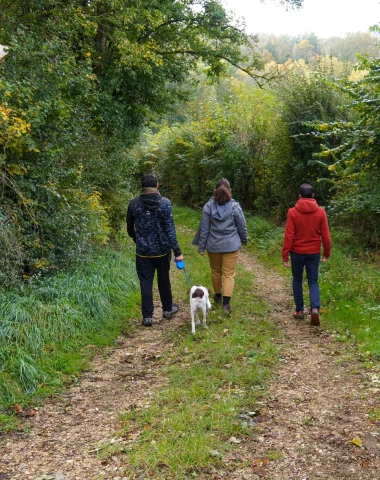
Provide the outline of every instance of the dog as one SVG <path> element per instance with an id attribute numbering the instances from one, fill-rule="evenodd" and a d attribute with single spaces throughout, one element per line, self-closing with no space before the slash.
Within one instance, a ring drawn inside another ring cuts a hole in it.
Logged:
<path id="1" fill-rule="evenodd" d="M 206 321 L 207 313 L 211 308 L 211 304 L 209 298 L 209 290 L 202 286 L 198 286 L 196 285 L 191 288 L 190 293 L 191 322 L 192 334 L 195 334 L 195 326 L 200 324 L 199 314 L 199 310 L 202 310 L 203 314 L 203 327 L 207 329 Z"/>

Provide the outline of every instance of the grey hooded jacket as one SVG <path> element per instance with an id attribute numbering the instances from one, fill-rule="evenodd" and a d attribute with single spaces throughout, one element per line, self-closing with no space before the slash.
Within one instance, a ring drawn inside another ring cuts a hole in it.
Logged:
<path id="1" fill-rule="evenodd" d="M 223 205 L 218 205 L 212 197 L 204 206 L 202 212 L 202 217 L 199 229 L 194 239 L 193 244 L 198 245 L 198 250 L 200 253 L 206 251 L 214 253 L 224 253 L 236 251 L 240 249 L 242 243 L 246 245 L 248 238 L 245 217 L 239 203 L 232 199 Z"/>

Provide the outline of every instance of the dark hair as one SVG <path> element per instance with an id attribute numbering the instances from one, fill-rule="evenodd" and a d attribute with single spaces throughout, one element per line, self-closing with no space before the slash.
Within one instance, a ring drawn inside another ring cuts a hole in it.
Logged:
<path id="1" fill-rule="evenodd" d="M 147 187 L 156 187 L 158 182 L 158 181 L 157 177 L 152 174 L 146 174 L 148 175 L 144 175 L 141 180 L 141 184 L 142 188 Z"/>
<path id="2" fill-rule="evenodd" d="M 314 191 L 312 186 L 309 184 L 302 184 L 299 189 L 299 193 L 302 198 L 312 198 L 313 196 Z"/>
<path id="3" fill-rule="evenodd" d="M 232 194 L 229 181 L 224 178 L 222 178 L 217 182 L 213 195 L 214 200 L 220 205 L 223 205 L 232 199 Z"/>

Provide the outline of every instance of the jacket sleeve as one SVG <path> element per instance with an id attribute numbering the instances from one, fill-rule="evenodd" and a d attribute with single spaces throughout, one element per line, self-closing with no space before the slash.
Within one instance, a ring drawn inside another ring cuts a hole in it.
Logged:
<path id="1" fill-rule="evenodd" d="M 200 232 L 199 237 L 198 252 L 202 253 L 203 252 L 205 251 L 209 234 L 210 230 L 211 219 L 210 218 L 210 212 L 209 203 L 207 203 L 203 208 L 202 212 L 202 216 L 200 224 Z"/>
<path id="2" fill-rule="evenodd" d="M 134 226 L 134 218 L 131 206 L 131 204 L 129 204 L 126 217 L 127 229 L 128 236 L 132 238 L 135 243 L 136 243 L 136 234 Z"/>
<path id="3" fill-rule="evenodd" d="M 239 204 L 235 207 L 234 212 L 234 218 L 238 233 L 242 244 L 247 244 L 248 240 L 248 236 L 246 222 L 244 214 Z"/>
<path id="4" fill-rule="evenodd" d="M 284 262 L 288 262 L 289 260 L 289 253 L 291 250 L 293 245 L 294 233 L 295 230 L 294 219 L 291 213 L 291 212 L 290 208 L 288 211 L 286 224 L 285 229 L 283 246 L 282 253 L 282 261 Z"/>
<path id="5" fill-rule="evenodd" d="M 181 250 L 178 243 L 174 221 L 171 202 L 170 203 L 169 199 L 165 205 L 164 216 L 164 224 L 165 230 L 170 248 L 172 249 L 175 257 L 181 256 Z"/>
<path id="6" fill-rule="evenodd" d="M 320 232 L 321 230 L 321 236 L 323 248 L 323 255 L 327 258 L 329 258 L 331 251 L 331 240 L 328 223 L 326 212 L 323 210 L 324 214 L 322 218 L 321 227 Z"/>

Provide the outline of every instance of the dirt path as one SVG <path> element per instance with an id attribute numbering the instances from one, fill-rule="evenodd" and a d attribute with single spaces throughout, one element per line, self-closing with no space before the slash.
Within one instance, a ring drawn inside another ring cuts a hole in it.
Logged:
<path id="1" fill-rule="evenodd" d="M 262 292 L 271 304 L 271 320 L 279 323 L 283 334 L 280 339 L 282 352 L 280 367 L 270 386 L 270 400 L 263 407 L 258 418 L 258 434 L 255 440 L 242 445 L 239 454 L 250 463 L 249 467 L 234 474 L 232 479 L 309 480 L 319 479 L 330 480 L 356 480 L 361 479 L 380 480 L 380 425 L 369 421 L 368 412 L 380 403 L 380 386 L 378 375 L 366 370 L 362 362 L 354 358 L 348 347 L 337 342 L 332 335 L 322 329 L 311 327 L 308 320 L 298 321 L 289 318 L 289 301 L 291 290 L 285 285 L 282 277 L 270 272 L 261 264 L 245 255 L 243 260 L 245 267 L 254 273 L 258 290 Z M 363 447 L 357 446 L 351 441 L 358 437 L 363 442 Z"/>
<path id="2" fill-rule="evenodd" d="M 133 435 L 128 440 L 113 439 L 119 414 L 124 411 L 145 408 L 156 389 L 164 383 L 162 353 L 173 347 L 169 342 L 172 333 L 183 321 L 180 313 L 170 321 L 160 319 L 161 309 L 157 303 L 155 310 L 154 328 L 143 328 L 136 320 L 136 328 L 130 337 L 120 337 L 117 341 L 117 349 L 108 351 L 109 355 L 98 357 L 94 360 L 92 370 L 83 374 L 77 386 L 71 387 L 68 391 L 45 404 L 39 411 L 37 416 L 27 421 L 31 433 L 16 433 L 0 440 L 0 480 L 97 480 L 122 479 L 122 468 L 116 455 L 104 464 L 96 457 L 100 444 L 111 441 L 128 443 L 134 441 Z"/>
<path id="3" fill-rule="evenodd" d="M 240 459 L 246 467 L 215 478 L 231 479 L 306 480 L 320 479 L 329 480 L 363 479 L 380 480 L 380 425 L 369 422 L 368 413 L 375 405 L 379 405 L 380 389 L 371 371 L 366 371 L 362 363 L 349 357 L 347 348 L 334 340 L 333 336 L 322 330 L 311 328 L 307 321 L 297 322 L 289 317 L 289 290 L 282 277 L 268 270 L 249 255 L 242 255 L 243 266 L 254 273 L 258 294 L 263 294 L 271 308 L 270 319 L 280 325 L 283 333 L 280 339 L 282 352 L 280 366 L 270 385 L 270 396 L 268 402 L 264 402 L 257 418 L 257 436 L 239 445 L 235 451 L 224 459 L 227 465 L 230 458 Z M 120 458 L 116 456 L 103 465 L 97 454 L 100 443 L 112 440 L 120 411 L 144 408 L 156 390 L 165 383 L 161 353 L 174 347 L 170 342 L 171 333 L 188 318 L 179 314 L 172 321 L 162 321 L 156 317 L 154 327 L 150 329 L 137 327 L 131 336 L 118 339 L 116 349 L 109 352 L 108 356 L 97 357 L 90 372 L 83 374 L 79 383 L 41 408 L 37 416 L 28 420 L 30 433 L 15 433 L 0 439 L 0 480 L 124 480 Z M 354 446 L 352 439 L 360 437 L 364 447 Z M 133 442 L 133 434 L 129 440 L 114 439 L 115 442 Z"/>

